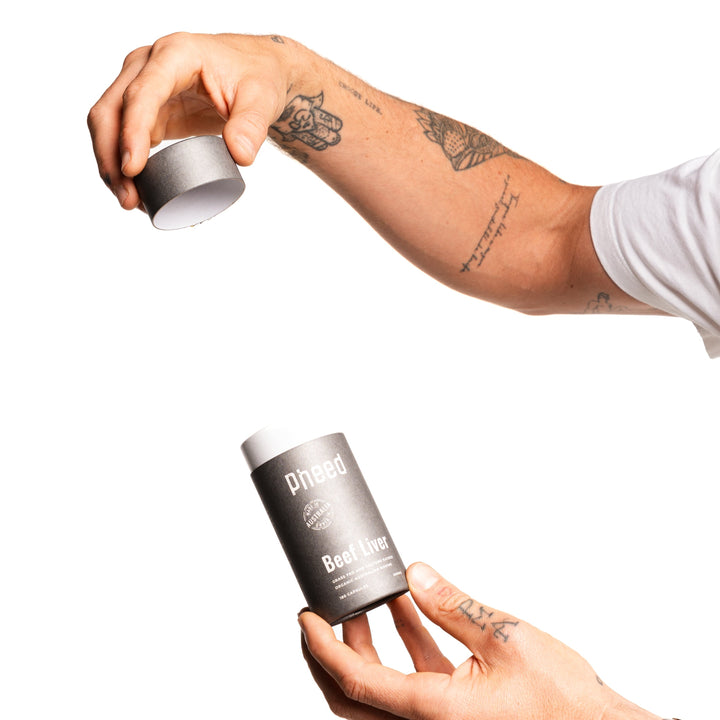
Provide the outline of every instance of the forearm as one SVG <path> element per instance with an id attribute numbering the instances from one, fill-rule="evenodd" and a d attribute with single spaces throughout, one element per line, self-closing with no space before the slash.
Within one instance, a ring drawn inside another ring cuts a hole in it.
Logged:
<path id="1" fill-rule="evenodd" d="M 589 208 L 595 190 L 566 183 L 477 130 L 381 92 L 305 48 L 287 40 L 294 67 L 286 115 L 271 126 L 271 137 L 316 173 L 349 202 L 387 241 L 418 267 L 457 290 L 504 305 L 531 312 L 582 312 L 588 304 L 590 288 L 601 292 L 607 287 L 589 241 Z M 293 132 L 289 124 L 297 111 L 314 121 L 316 130 Z"/>

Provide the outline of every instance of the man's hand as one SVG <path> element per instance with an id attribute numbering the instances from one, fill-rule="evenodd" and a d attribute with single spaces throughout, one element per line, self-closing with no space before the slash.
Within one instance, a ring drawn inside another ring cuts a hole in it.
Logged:
<path id="1" fill-rule="evenodd" d="M 288 67 L 297 45 L 283 38 L 233 35 L 199 35 L 177 33 L 158 40 L 153 46 L 140 48 L 128 54 L 119 75 L 89 112 L 88 122 L 100 175 L 126 209 L 137 208 L 139 201 L 132 179 L 144 166 L 151 148 L 166 139 L 183 138 L 200 134 L 222 134 L 236 162 L 241 165 L 250 165 L 267 135 L 269 125 L 280 117 L 287 103 L 287 92 L 293 81 Z"/>
<path id="2" fill-rule="evenodd" d="M 408 579 L 414 601 L 427 617 L 471 650 L 470 658 L 456 668 L 443 655 L 421 621 L 407 595 L 389 603 L 397 629 L 418 672 L 407 675 L 382 665 L 374 648 L 366 615 L 343 624 L 343 642 L 337 640 L 331 627 L 314 613 L 305 612 L 300 615 L 305 656 L 311 671 L 333 711 L 342 717 L 369 720 L 387 720 L 391 718 L 475 720 L 646 720 L 658 717 L 631 704 L 607 687 L 581 656 L 550 636 L 508 614 L 489 607 L 464 594 L 422 563 L 408 568 Z"/>

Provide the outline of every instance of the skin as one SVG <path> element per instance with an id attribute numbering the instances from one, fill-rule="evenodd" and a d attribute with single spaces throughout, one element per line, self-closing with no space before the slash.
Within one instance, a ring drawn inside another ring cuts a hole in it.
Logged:
<path id="1" fill-rule="evenodd" d="M 222 134 L 238 165 L 250 165 L 268 136 L 337 191 L 395 248 L 418 267 L 458 291 L 528 313 L 658 312 L 622 292 L 606 275 L 595 254 L 590 236 L 589 213 L 596 188 L 570 185 L 472 127 L 381 92 L 288 38 L 178 33 L 129 53 L 119 75 L 89 112 L 88 123 L 100 174 L 126 210 L 141 205 L 132 178 L 143 169 L 151 147 L 164 140 L 200 134 Z"/>
<path id="2" fill-rule="evenodd" d="M 594 253 L 588 216 L 596 188 L 568 184 L 473 127 L 381 92 L 288 38 L 178 33 L 129 53 L 119 74 L 88 113 L 88 123 L 100 176 L 127 211 L 142 207 L 133 180 L 144 166 L 151 148 L 162 141 L 202 134 L 222 134 L 237 164 L 249 166 L 268 137 L 338 192 L 401 254 L 435 278 L 458 291 L 528 313 L 658 312 L 623 293 L 607 276 Z M 418 566 L 408 572 L 413 598 L 428 618 L 466 644 L 473 656 L 454 669 L 423 628 L 408 598 L 397 599 L 390 607 L 418 672 L 408 677 L 379 664 L 365 617 L 345 624 L 345 643 L 336 640 L 332 629 L 310 612 L 301 616 L 307 658 L 314 676 L 336 713 L 352 718 L 483 718 L 603 720 L 653 718 L 604 686 L 584 660 L 560 643 L 526 624 L 477 603 L 437 576 L 431 585 L 420 578 Z M 481 609 L 503 619 L 482 623 Z"/>
<path id="3" fill-rule="evenodd" d="M 366 615 L 343 624 L 343 641 L 336 639 L 333 629 L 314 613 L 304 611 L 299 617 L 303 637 L 303 650 L 311 672 L 334 714 L 357 720 L 388 720 L 392 718 L 410 718 L 414 720 L 508 720 L 660 720 L 657 716 L 630 703 L 607 686 L 581 656 L 557 640 L 513 616 L 477 602 L 421 562 L 408 568 L 408 579 L 414 603 L 435 624 L 464 644 L 472 653 L 466 661 L 456 667 L 444 656 L 423 624 L 408 595 L 389 603 L 398 633 L 413 662 L 416 672 L 408 675 L 382 665 L 373 643 Z"/>

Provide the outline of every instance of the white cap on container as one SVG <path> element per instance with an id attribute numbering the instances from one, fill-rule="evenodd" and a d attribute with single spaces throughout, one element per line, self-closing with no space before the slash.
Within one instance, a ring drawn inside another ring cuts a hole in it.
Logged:
<path id="1" fill-rule="evenodd" d="M 154 226 L 159 229 L 170 230 L 196 225 L 217 215 L 236 201 L 243 193 L 245 186 L 239 170 L 222 137 L 208 135 L 193 137 L 170 145 L 150 156 L 145 167 L 134 179 L 136 187 L 145 208 Z"/>
<path id="2" fill-rule="evenodd" d="M 319 424 L 296 426 L 281 424 L 273 424 L 265 427 L 256 432 L 242 443 L 241 449 L 252 472 L 266 462 L 284 452 L 311 440 L 332 433 Z"/>

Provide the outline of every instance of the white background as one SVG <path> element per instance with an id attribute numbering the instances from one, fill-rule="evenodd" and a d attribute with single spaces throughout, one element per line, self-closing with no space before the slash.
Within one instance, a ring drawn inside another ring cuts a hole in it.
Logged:
<path id="1" fill-rule="evenodd" d="M 115 5 L 24 3 L 3 33 L 3 226 L 0 247 L 0 716 L 9 720 L 243 718 L 261 701 L 268 717 L 318 718 L 330 715 L 300 656 L 296 613 L 304 602 L 256 495 L 239 449 L 242 440 L 270 420 L 313 413 L 335 422 L 348 438 L 405 561 L 426 560 L 480 600 L 523 617 L 580 651 L 609 686 L 658 714 L 691 720 L 716 716 L 720 633 L 716 518 L 718 365 L 707 359 L 696 331 L 684 321 L 659 318 L 579 317 L 530 318 L 452 293 L 405 262 L 315 177 L 268 145 L 244 173 L 248 190 L 232 210 L 191 230 L 161 233 L 141 213 L 124 213 L 98 178 L 85 123 L 88 109 L 116 74 L 127 51 L 176 30 L 282 33 L 296 38 L 383 89 L 467 122 L 572 182 L 598 184 L 648 174 L 714 150 L 717 145 L 717 25 L 708 2 L 567 1 L 495 3 L 334 3 L 128 2 Z M 371 613 L 381 654 L 388 663 L 409 669 L 383 609 Z"/>

